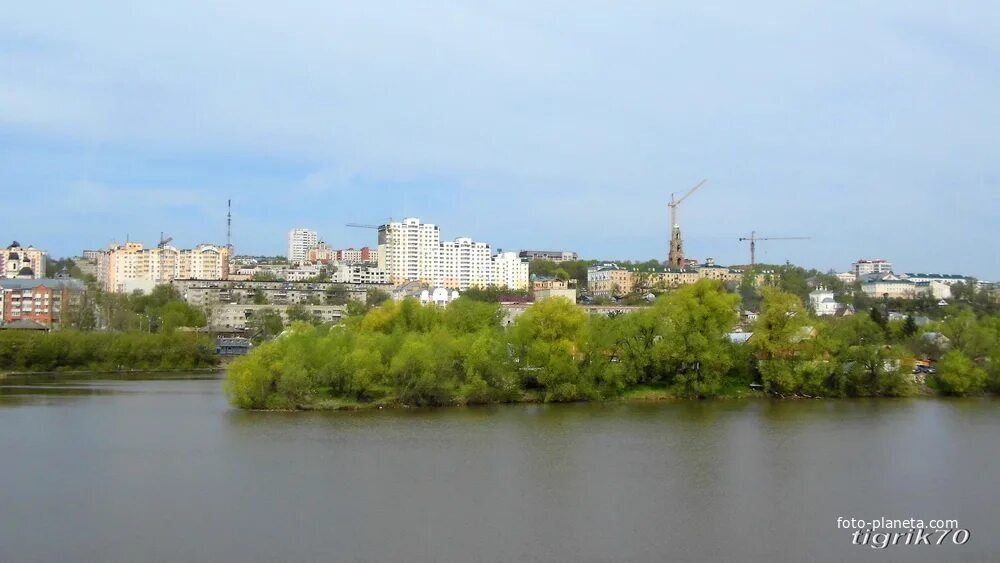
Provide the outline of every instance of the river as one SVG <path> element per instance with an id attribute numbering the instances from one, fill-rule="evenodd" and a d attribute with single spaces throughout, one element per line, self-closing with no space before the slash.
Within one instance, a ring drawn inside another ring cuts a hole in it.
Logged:
<path id="1" fill-rule="evenodd" d="M 1000 561 L 1000 401 L 987 399 L 724 401 L 509 406 L 318 413 L 241 412 L 227 406 L 217 377 L 152 379 L 48 379 L 0 381 L 0 562 L 63 561 L 123 562 L 236 561 L 476 562 L 481 561 Z M 837 517 L 955 519 L 970 533 L 965 545 L 891 546 L 881 550 L 852 543 L 852 530 L 837 529 Z"/>

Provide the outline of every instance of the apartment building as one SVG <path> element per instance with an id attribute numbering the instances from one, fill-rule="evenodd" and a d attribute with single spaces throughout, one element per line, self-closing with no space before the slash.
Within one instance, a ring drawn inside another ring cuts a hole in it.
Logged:
<path id="1" fill-rule="evenodd" d="M 492 285 L 508 288 L 514 290 L 523 290 L 528 288 L 529 280 L 529 264 L 527 260 L 523 259 L 515 252 L 500 252 L 492 257 Z"/>
<path id="2" fill-rule="evenodd" d="M 529 261 L 542 260 L 556 262 L 574 261 L 578 260 L 578 256 L 576 252 L 568 251 L 529 250 L 523 250 L 518 254 L 521 258 Z"/>
<path id="3" fill-rule="evenodd" d="M 296 263 L 305 261 L 309 249 L 317 245 L 318 241 L 318 235 L 316 231 L 306 228 L 294 228 L 289 231 L 288 236 L 288 240 L 287 257 L 289 262 Z"/>
<path id="4" fill-rule="evenodd" d="M 55 329 L 61 328 L 66 310 L 85 289 L 84 284 L 78 280 L 72 279 L 2 279 L 0 283 L 0 293 L 2 293 L 2 303 L 3 323 L 7 324 L 20 320 L 30 320 Z"/>
<path id="5" fill-rule="evenodd" d="M 856 278 L 870 274 L 886 274 L 892 272 L 892 265 L 889 261 L 882 259 L 860 259 L 853 264 L 852 268 Z"/>
<path id="6" fill-rule="evenodd" d="M 429 284 L 434 283 L 435 269 L 440 243 L 440 233 L 437 225 L 420 222 L 420 218 L 407 218 L 402 221 L 383 224 L 378 229 L 378 240 L 377 263 L 380 268 L 386 271 L 391 283 L 400 284 L 412 281 L 418 281 Z"/>
<path id="7" fill-rule="evenodd" d="M 441 242 L 435 259 L 432 277 L 434 286 L 463 290 L 473 287 L 484 287 L 492 285 L 492 274 L 493 264 L 490 244 L 474 241 L 466 236 L 452 241 Z"/>
<path id="8" fill-rule="evenodd" d="M 229 248 L 225 246 L 202 244 L 192 249 L 181 250 L 168 245 L 159 246 L 147 249 L 139 242 L 130 242 L 123 245 L 113 245 L 99 258 L 98 267 L 99 278 L 105 291 L 118 293 L 138 290 L 148 291 L 157 285 L 168 283 L 175 279 L 227 279 L 229 272 Z"/>

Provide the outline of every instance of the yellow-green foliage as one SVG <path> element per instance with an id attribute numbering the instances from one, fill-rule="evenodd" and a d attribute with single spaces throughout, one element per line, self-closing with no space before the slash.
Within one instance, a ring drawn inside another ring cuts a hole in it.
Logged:
<path id="1" fill-rule="evenodd" d="M 575 401 L 619 396 L 636 387 L 663 390 L 656 393 L 682 397 L 708 397 L 741 394 L 758 381 L 768 393 L 816 396 L 898 396 L 912 392 L 911 355 L 901 341 L 905 332 L 889 330 L 862 314 L 846 319 L 814 318 L 796 296 L 776 289 L 763 291 L 763 309 L 749 344 L 731 344 L 725 336 L 738 322 L 739 297 L 726 291 L 719 281 L 704 280 L 661 297 L 651 308 L 612 317 L 594 316 L 565 299 L 554 298 L 535 303 L 506 327 L 499 305 L 460 298 L 445 308 L 420 305 L 416 300 L 390 301 L 331 328 L 295 323 L 284 335 L 232 363 L 225 387 L 234 405 L 246 408 L 310 408 L 328 405 L 390 403 L 413 405 L 471 404 L 528 400 Z M 946 372 L 941 389 L 958 393 L 976 392 L 984 387 L 983 369 L 997 372 L 986 352 L 997 354 L 977 327 L 994 327 L 990 320 L 953 322 L 964 346 L 983 356 L 971 362 L 981 371 L 971 371 L 958 364 L 946 371 L 973 375 L 971 386 L 950 385 Z"/>

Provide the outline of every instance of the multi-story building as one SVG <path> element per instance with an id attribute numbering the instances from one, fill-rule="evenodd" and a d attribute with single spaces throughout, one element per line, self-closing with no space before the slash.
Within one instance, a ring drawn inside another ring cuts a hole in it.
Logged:
<path id="1" fill-rule="evenodd" d="M 332 275 L 332 281 L 339 283 L 352 284 L 376 284 L 381 285 L 388 284 L 388 276 L 386 271 L 370 264 L 358 263 L 354 264 L 345 264 L 338 266 L 336 270 Z"/>
<path id="2" fill-rule="evenodd" d="M 491 248 L 489 244 L 474 241 L 466 236 L 452 241 L 441 242 L 434 263 L 434 269 L 432 274 L 433 284 L 442 288 L 463 290 L 473 287 L 484 287 L 492 285 L 492 273 L 493 268 Z"/>
<path id="3" fill-rule="evenodd" d="M 106 292 L 130 292 L 136 290 L 147 291 L 160 284 L 170 283 L 173 279 L 227 279 L 229 271 L 229 247 L 206 244 L 199 245 L 193 249 L 180 250 L 168 245 L 147 249 L 139 242 L 130 242 L 123 245 L 112 245 L 98 263 L 99 278 Z"/>
<path id="4" fill-rule="evenodd" d="M 30 320 L 55 329 L 61 328 L 66 311 L 85 289 L 84 284 L 78 280 L 72 279 L 2 279 L 0 283 L 0 292 L 2 292 L 2 308 L 4 325 L 19 320 Z"/>
<path id="5" fill-rule="evenodd" d="M 892 264 L 884 259 L 860 259 L 853 264 L 853 271 L 856 277 L 860 277 L 869 274 L 883 274 L 892 272 Z"/>
<path id="6" fill-rule="evenodd" d="M 306 228 L 294 228 L 288 232 L 288 242 L 287 257 L 290 262 L 296 263 L 305 261 L 309 249 L 317 245 L 318 241 L 318 236 L 316 231 Z"/>
<path id="7" fill-rule="evenodd" d="M 529 264 L 527 260 L 521 258 L 517 253 L 511 252 L 500 252 L 492 257 L 492 285 L 500 287 L 504 287 L 514 290 L 522 290 L 527 289 L 529 282 Z"/>
<path id="8" fill-rule="evenodd" d="M 287 314 L 289 305 L 218 304 L 209 309 L 209 325 L 212 330 L 227 331 L 244 331 L 253 321 L 254 317 L 265 311 L 274 311 L 280 316 L 284 324 L 290 323 Z M 340 305 L 317 305 L 303 304 L 306 313 L 312 316 L 322 323 L 338 323 L 346 313 L 346 306 Z"/>
<path id="9" fill-rule="evenodd" d="M 636 272 L 611 263 L 588 267 L 587 275 L 588 288 L 595 297 L 609 297 L 625 295 L 632 292 L 635 286 Z"/>
<path id="10" fill-rule="evenodd" d="M 11 279 L 17 278 L 26 279 L 40 279 L 45 278 L 47 253 L 32 246 L 24 247 L 17 241 L 13 241 L 5 250 L 0 261 L 0 278 Z"/>
<path id="11" fill-rule="evenodd" d="M 348 264 L 369 263 L 373 263 L 377 262 L 377 255 L 368 247 L 363 247 L 359 249 L 350 248 L 337 250 L 335 252 L 335 260 L 338 262 Z"/>
<path id="12" fill-rule="evenodd" d="M 950 286 L 956 283 L 962 283 L 968 285 L 975 283 L 975 279 L 964 276 L 953 274 L 921 273 L 904 273 L 898 277 L 917 283 L 926 282 L 924 283 L 936 282 Z"/>
<path id="13" fill-rule="evenodd" d="M 574 261 L 578 260 L 578 256 L 576 252 L 568 251 L 525 250 L 519 252 L 520 257 L 529 261 L 542 260 L 556 262 Z"/>
<path id="14" fill-rule="evenodd" d="M 528 285 L 528 263 L 513 252 L 501 253 L 493 256 L 490 244 L 463 237 L 450 241 L 441 241 L 439 228 L 435 225 L 423 223 L 417 218 L 407 218 L 402 221 L 385 224 L 379 227 L 379 245 L 377 253 L 377 265 L 387 273 L 390 283 L 400 285 L 412 282 L 454 290 L 465 290 L 472 287 L 503 286 L 513 289 L 525 289 Z M 367 262 L 365 249 L 361 249 L 359 256 L 361 262 Z M 345 254 L 345 262 L 350 262 Z"/>
<path id="15" fill-rule="evenodd" d="M 419 218 L 407 218 L 402 221 L 383 224 L 378 229 L 378 249 L 377 262 L 379 267 L 387 272 L 391 283 L 402 284 L 411 281 L 418 281 L 429 284 L 434 283 L 436 262 L 440 244 L 440 234 L 438 226 L 421 222 Z"/>
<path id="16" fill-rule="evenodd" d="M 307 250 L 304 262 L 310 264 L 329 264 L 332 262 L 336 261 L 336 251 L 323 241 L 320 241 Z"/>

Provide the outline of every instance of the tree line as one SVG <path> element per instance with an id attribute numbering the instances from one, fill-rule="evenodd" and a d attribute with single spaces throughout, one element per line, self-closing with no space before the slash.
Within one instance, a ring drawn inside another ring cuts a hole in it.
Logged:
<path id="1" fill-rule="evenodd" d="M 189 369 L 215 366 L 216 362 L 214 342 L 205 335 L 181 332 L 166 334 L 154 334 L 139 332 L 87 332 L 67 330 L 50 333 L 6 330 L 0 332 L 0 371 L 55 371 L 78 370 L 104 371 L 174 369 Z"/>
<path id="2" fill-rule="evenodd" d="M 938 325 L 920 328 L 904 321 L 887 321 L 870 312 L 842 318 L 815 318 L 796 295 L 778 288 L 761 289 L 761 311 L 745 344 L 728 334 L 739 324 L 740 296 L 714 280 L 704 280 L 659 297 L 652 306 L 630 314 L 594 317 L 565 299 L 552 298 L 537 303 L 511 321 L 497 304 L 460 298 L 445 308 L 422 306 L 414 300 L 390 301 L 333 327 L 296 323 L 284 335 L 231 364 L 225 387 L 232 402 L 242 408 L 335 408 L 366 404 L 440 405 L 525 401 L 580 401 L 642 396 L 649 391 L 683 398 L 704 398 L 759 393 L 777 396 L 840 397 L 903 396 L 935 389 L 942 393 L 963 394 L 1000 391 L 1000 316 L 977 316 L 968 309 L 957 309 Z M 925 385 L 913 375 L 913 358 L 940 357 L 937 374 L 929 375 Z M 925 337 L 940 332 L 945 339 Z"/>

